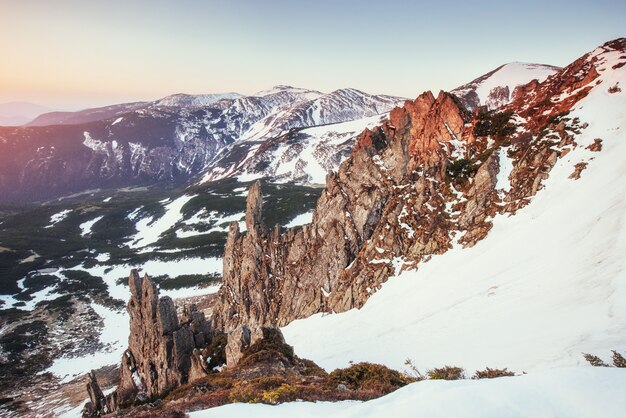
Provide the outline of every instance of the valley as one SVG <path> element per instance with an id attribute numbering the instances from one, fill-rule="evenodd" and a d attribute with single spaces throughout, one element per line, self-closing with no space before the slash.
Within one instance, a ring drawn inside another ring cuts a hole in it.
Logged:
<path id="1" fill-rule="evenodd" d="M 42 206 L 12 207 L 3 212 L 0 225 L 2 293 L 0 311 L 1 345 L 3 359 L 0 375 L 4 381 L 22 385 L 32 383 L 37 374 L 48 372 L 65 383 L 84 372 L 84 364 L 100 367 L 116 363 L 126 345 L 128 316 L 125 311 L 128 288 L 126 278 L 132 267 L 152 274 L 164 293 L 176 299 L 214 294 L 220 286 L 223 249 L 229 222 L 243 220 L 246 185 L 230 179 L 185 189 L 144 188 L 102 191 L 69 198 Z M 320 188 L 285 184 L 267 184 L 267 222 L 287 225 L 313 209 Z"/>

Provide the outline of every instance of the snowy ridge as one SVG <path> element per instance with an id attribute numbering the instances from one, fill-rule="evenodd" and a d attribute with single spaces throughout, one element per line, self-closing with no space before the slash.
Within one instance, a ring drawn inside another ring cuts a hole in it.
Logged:
<path id="1" fill-rule="evenodd" d="M 260 91 L 251 96 L 258 97 L 268 97 L 268 96 L 289 94 L 289 95 L 301 97 L 305 100 L 313 100 L 323 94 L 319 91 L 285 85 L 277 85 L 269 89 Z"/>
<path id="2" fill-rule="evenodd" d="M 242 96 L 236 93 L 197 95 L 176 94 L 156 101 L 115 105 L 82 111 L 43 115 L 26 131 L 10 131 L 4 145 L 0 143 L 1 148 L 27 143 L 10 164 L 25 168 L 25 175 L 17 177 L 18 170 L 8 170 L 8 164 L 0 164 L 0 176 L 9 176 L 0 192 L 4 199 L 21 199 L 23 195 L 53 197 L 74 193 L 103 184 L 121 186 L 132 186 L 158 182 L 186 183 L 208 172 L 208 180 L 251 174 L 267 175 L 249 165 L 258 165 L 261 151 L 278 146 L 291 130 L 354 121 L 386 113 L 403 102 L 403 98 L 372 95 L 353 89 L 342 89 L 326 94 L 318 91 L 287 86 L 277 86 L 250 96 Z M 311 161 L 308 168 L 299 169 L 273 168 L 284 180 L 297 179 L 307 182 L 322 182 L 326 172 L 337 168 L 345 153 L 345 148 L 316 146 L 317 138 L 306 136 L 307 143 L 301 146 L 315 152 L 299 159 Z M 285 159 L 294 164 L 298 156 L 291 155 Z M 346 131 L 339 127 L 338 134 L 345 136 Z M 298 152 L 297 147 L 290 147 L 290 153 Z M 330 138 L 320 138 L 320 142 L 328 142 Z M 288 145 L 297 145 L 291 139 Z M 80 135 L 82 145 L 77 144 Z"/>
<path id="3" fill-rule="evenodd" d="M 512 62 L 501 66 L 490 72 L 462 86 L 456 88 L 450 92 L 460 98 L 468 108 L 472 109 L 482 106 L 486 106 L 490 110 L 498 108 L 510 102 L 516 87 L 526 84 L 535 78 L 540 82 L 544 81 L 547 77 L 555 73 L 560 68 L 547 65 L 516 62 Z"/>
<path id="4" fill-rule="evenodd" d="M 336 169 L 352 150 L 356 136 L 366 129 L 379 125 L 389 111 L 403 103 L 405 99 L 391 96 L 373 96 L 355 89 L 340 89 L 328 94 L 282 86 L 260 93 L 258 97 L 239 98 L 233 106 L 249 114 L 259 115 L 268 114 L 254 123 L 235 141 L 219 154 L 207 168 L 200 182 L 204 182 L 233 177 L 246 181 L 266 177 L 278 182 L 296 182 L 310 184 L 323 184 L 327 173 Z M 267 98 L 276 110 L 267 114 Z"/>
<path id="5" fill-rule="evenodd" d="M 328 94 L 313 96 L 312 100 L 305 101 L 277 112 L 255 123 L 249 131 L 245 133 L 242 139 L 247 140 L 257 140 L 265 137 L 276 136 L 291 128 L 324 125 L 344 122 L 386 113 L 395 107 L 401 105 L 405 99 L 391 96 L 373 96 L 355 89 L 340 89 Z"/>
<path id="6" fill-rule="evenodd" d="M 170 95 L 153 103 L 152 106 L 189 107 L 196 107 L 207 106 L 222 100 L 230 100 L 242 97 L 239 93 L 229 93 L 207 94 L 196 95 L 180 94 Z"/>

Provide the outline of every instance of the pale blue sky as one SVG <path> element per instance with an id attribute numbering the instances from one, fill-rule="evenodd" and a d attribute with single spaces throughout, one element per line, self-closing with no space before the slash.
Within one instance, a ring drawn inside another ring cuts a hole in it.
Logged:
<path id="1" fill-rule="evenodd" d="M 213 0 L 126 0 L 0 0 L 0 101 L 25 100 L 61 107 L 100 105 L 119 101 L 150 100 L 176 92 L 199 93 L 234 91 L 249 94 L 281 83 L 327 91 L 342 87 L 353 87 L 374 93 L 383 93 L 414 97 L 424 90 L 450 89 L 507 62 L 520 61 L 565 65 L 605 41 L 626 35 L 626 0 L 567 1 L 531 0 L 513 2 L 440 0 L 434 1 L 279 0 L 275 1 Z"/>

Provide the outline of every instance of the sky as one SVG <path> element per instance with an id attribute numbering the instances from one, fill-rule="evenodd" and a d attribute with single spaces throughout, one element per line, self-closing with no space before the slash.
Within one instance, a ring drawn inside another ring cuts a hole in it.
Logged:
<path id="1" fill-rule="evenodd" d="M 626 0 L 553 1 L 547 0 L 502 1 L 294 0 L 106 0 L 0 0 L 0 102 L 27 101 L 67 110 L 115 103 L 155 99 L 174 93 L 202 94 L 233 91 L 249 94 L 281 84 L 309 88 L 327 92 L 344 87 L 353 87 L 369 92 L 415 97 L 424 90 L 449 90 L 508 62 L 515 61 L 543 63 L 563 66 L 608 40 L 626 35 Z"/>

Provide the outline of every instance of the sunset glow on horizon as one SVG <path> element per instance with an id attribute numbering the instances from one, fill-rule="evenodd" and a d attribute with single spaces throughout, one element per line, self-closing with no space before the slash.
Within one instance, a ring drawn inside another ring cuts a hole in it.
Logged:
<path id="1" fill-rule="evenodd" d="M 467 74 L 478 76 L 506 62 L 519 61 L 564 65 L 599 43 L 621 36 L 626 25 L 626 5 L 623 1 L 569 2 L 526 2 L 523 8 L 498 2 L 443 1 L 435 5 L 429 2 L 375 1 L 195 1 L 82 1 L 0 0 L 0 45 L 3 57 L 0 69 L 0 102 L 29 101 L 54 107 L 72 109 L 129 101 L 152 100 L 174 93 L 213 93 L 234 91 L 248 95 L 279 83 L 327 91 L 343 87 L 354 87 L 365 91 L 413 97 L 425 90 L 450 89 L 468 81 Z M 459 39 L 456 31 L 446 30 L 450 26 L 471 28 L 466 37 Z"/>

